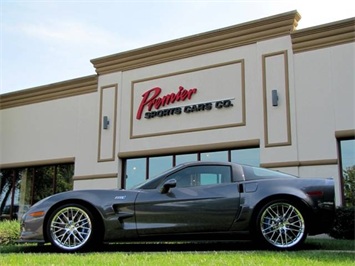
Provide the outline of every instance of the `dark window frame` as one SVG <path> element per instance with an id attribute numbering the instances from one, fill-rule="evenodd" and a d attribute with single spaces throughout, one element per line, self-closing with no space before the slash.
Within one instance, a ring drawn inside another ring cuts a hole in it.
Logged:
<path id="1" fill-rule="evenodd" d="M 180 155 L 197 154 L 197 161 L 201 161 L 201 154 L 204 153 L 210 152 L 210 153 L 214 152 L 218 152 L 227 151 L 227 154 L 228 162 L 231 162 L 232 158 L 232 151 L 237 150 L 256 149 L 254 148 L 260 149 L 260 146 L 247 146 L 249 147 L 238 148 L 228 149 L 214 150 L 210 150 L 195 152 L 184 153 L 170 154 L 164 154 L 153 156 L 146 156 L 138 157 L 124 158 L 123 161 L 123 165 L 121 175 L 121 189 L 125 189 L 126 187 L 126 176 L 127 160 L 141 158 L 146 158 L 146 173 L 145 180 L 149 180 L 149 159 L 152 158 L 166 156 L 172 156 L 172 167 L 176 167 L 176 157 Z"/>
<path id="2" fill-rule="evenodd" d="M 344 206 L 345 202 L 344 183 L 344 174 L 342 154 L 341 146 L 341 142 L 344 141 L 351 140 L 355 140 L 355 134 L 353 135 L 348 136 L 344 137 L 341 137 L 337 138 L 337 144 L 338 162 L 338 169 L 340 182 L 340 190 L 341 200 L 340 205 L 343 206 Z"/>

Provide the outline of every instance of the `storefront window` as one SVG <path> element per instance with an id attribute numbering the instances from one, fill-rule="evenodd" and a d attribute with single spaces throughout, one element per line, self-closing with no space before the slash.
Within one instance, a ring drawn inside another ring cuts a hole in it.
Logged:
<path id="1" fill-rule="evenodd" d="M 136 185 L 145 181 L 147 175 L 146 171 L 147 167 L 147 159 L 145 158 L 139 158 L 135 159 L 131 159 L 126 161 L 126 169 L 125 180 L 126 188 L 130 188 Z"/>
<path id="2" fill-rule="evenodd" d="M 201 153 L 201 161 L 209 161 L 224 162 L 228 162 L 228 151 L 220 151 L 216 152 L 209 152 Z"/>
<path id="3" fill-rule="evenodd" d="M 34 180 L 33 184 L 34 190 L 36 192 L 33 196 L 33 201 L 34 203 L 48 196 L 53 194 L 54 190 L 53 185 L 54 180 L 53 178 L 54 170 L 54 166 L 46 166 L 42 167 L 39 167 L 34 169 Z"/>
<path id="4" fill-rule="evenodd" d="M 351 139 L 349 140 L 343 140 L 340 142 L 341 146 L 341 155 L 342 167 L 344 170 L 355 165 L 355 139 Z"/>
<path id="5" fill-rule="evenodd" d="M 243 149 L 233 150 L 231 152 L 231 162 L 235 162 L 236 163 L 249 165 L 254 166 L 260 166 L 260 149 L 258 148 L 251 148 L 247 149 Z"/>
<path id="6" fill-rule="evenodd" d="M 62 164 L 60 165 L 55 165 L 35 167 L 11 169 L 2 169 L 0 172 L 0 220 L 9 219 L 19 219 L 27 210 L 33 204 L 42 199 L 55 193 L 72 190 L 73 186 L 72 178 L 74 171 L 74 164 Z"/>
<path id="7" fill-rule="evenodd" d="M 162 156 L 158 157 L 150 157 L 149 160 L 149 178 L 155 177 L 157 175 L 173 167 L 173 156 Z"/>
<path id="8" fill-rule="evenodd" d="M 198 159 L 197 160 L 197 155 L 196 153 L 194 154 L 190 154 L 176 155 L 175 161 L 176 159 L 176 165 L 178 165 L 184 163 L 193 161 L 197 161 Z"/>
<path id="9" fill-rule="evenodd" d="M 62 165 L 58 165 L 56 171 L 57 174 L 56 183 L 54 186 L 55 190 L 54 193 L 58 193 L 72 190 L 73 188 L 73 183 L 72 179 L 74 171 L 74 165 L 72 164 L 66 164 Z"/>
<path id="10" fill-rule="evenodd" d="M 123 175 L 124 179 L 122 181 L 122 188 L 131 188 L 145 181 L 146 179 L 154 177 L 175 166 L 186 162 L 201 161 L 205 161 L 228 162 L 231 158 L 231 162 L 235 162 L 255 166 L 260 166 L 260 148 L 249 148 L 247 149 L 216 151 L 197 153 L 150 157 L 127 159 L 125 162 L 125 172 Z"/>
<path id="11" fill-rule="evenodd" d="M 344 206 L 355 206 L 355 139 L 349 139 L 347 140 L 340 140 L 341 169 L 343 180 L 343 184 Z"/>
<path id="12" fill-rule="evenodd" d="M 17 219 L 21 218 L 23 214 L 27 211 L 32 204 L 32 194 L 31 192 L 33 188 L 32 181 L 28 174 L 28 169 L 26 168 L 19 170 L 19 172 L 20 180 L 19 185 L 16 189 L 14 203 L 13 201 L 14 206 L 18 206 L 18 214 L 13 214 L 13 219 Z"/>
<path id="13" fill-rule="evenodd" d="M 0 220 L 11 219 L 17 219 L 18 215 L 19 203 L 15 202 L 15 198 L 19 193 L 19 187 L 21 183 L 21 177 L 18 170 L 12 169 L 2 170 L 0 175 L 1 179 L 0 187 L 1 191 L 0 200 Z"/>

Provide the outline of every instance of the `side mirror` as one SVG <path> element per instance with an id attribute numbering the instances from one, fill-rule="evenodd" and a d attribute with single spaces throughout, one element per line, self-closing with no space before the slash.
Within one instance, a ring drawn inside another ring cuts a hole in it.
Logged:
<path id="1" fill-rule="evenodd" d="M 172 188 L 176 187 L 176 181 L 175 179 L 171 179 L 167 181 L 166 181 L 162 187 L 161 190 L 161 194 L 165 194 L 169 192 L 170 188 Z"/>

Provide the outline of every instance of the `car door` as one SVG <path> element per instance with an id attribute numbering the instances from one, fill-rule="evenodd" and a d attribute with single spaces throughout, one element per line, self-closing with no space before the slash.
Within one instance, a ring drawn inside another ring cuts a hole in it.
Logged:
<path id="1" fill-rule="evenodd" d="M 138 235 L 166 234 L 196 232 L 225 231 L 229 230 L 233 222 L 240 205 L 238 187 L 237 183 L 232 183 L 232 172 L 230 166 L 222 165 L 205 165 L 201 166 L 189 166 L 165 178 L 161 184 L 156 188 L 141 191 L 137 197 L 135 205 L 135 210 Z M 176 187 L 170 188 L 167 193 L 161 193 L 161 189 L 164 183 L 170 180 L 176 180 Z"/>

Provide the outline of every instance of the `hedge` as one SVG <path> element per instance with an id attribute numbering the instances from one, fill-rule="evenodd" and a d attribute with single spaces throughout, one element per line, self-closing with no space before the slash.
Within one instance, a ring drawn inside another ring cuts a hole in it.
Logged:
<path id="1" fill-rule="evenodd" d="M 1 221 L 0 224 L 0 245 L 10 245 L 15 243 L 15 241 L 19 239 L 20 235 L 20 222 L 18 221 L 9 221 L 5 220 L 7 221 Z"/>
<path id="2" fill-rule="evenodd" d="M 330 236 L 337 239 L 343 239 L 354 240 L 355 238 L 354 225 L 355 227 L 354 219 L 355 221 L 355 208 L 354 206 L 352 207 L 340 207 L 336 209 L 336 213 L 333 227 L 329 233 Z"/>

